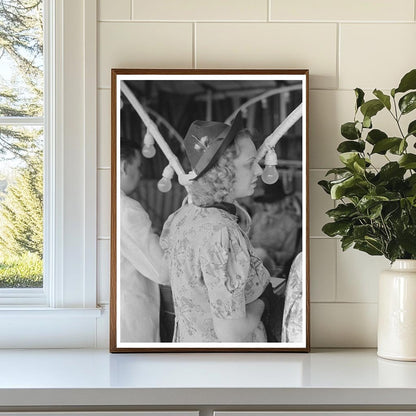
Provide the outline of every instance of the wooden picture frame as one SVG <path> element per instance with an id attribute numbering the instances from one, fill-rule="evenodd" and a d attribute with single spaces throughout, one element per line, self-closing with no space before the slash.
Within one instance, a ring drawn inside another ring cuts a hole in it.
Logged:
<path id="1" fill-rule="evenodd" d="M 112 142 L 111 177 L 111 284 L 110 307 L 110 352 L 308 352 L 310 348 L 308 163 L 308 104 L 309 70 L 205 70 L 113 69 L 111 91 Z M 242 313 L 235 318 L 232 312 L 223 318 L 210 294 L 208 280 L 196 264 L 195 253 L 191 254 L 196 277 L 189 283 L 173 268 L 174 262 L 170 258 L 168 278 L 173 280 L 172 288 L 146 275 L 147 270 L 159 270 L 157 276 L 162 276 L 163 254 L 155 244 L 162 232 L 161 244 L 166 253 L 170 252 L 165 243 L 167 217 L 181 207 L 187 194 L 185 187 L 180 184 L 192 169 L 186 154 L 183 140 L 193 120 L 211 120 L 231 124 L 237 112 L 241 112 L 245 127 L 250 129 L 252 140 L 258 149 L 268 135 L 278 136 L 276 150 L 280 177 L 276 184 L 266 186 L 259 178 L 253 195 L 238 201 L 241 212 L 249 212 L 252 218 L 251 231 L 242 231 L 238 238 L 249 238 L 251 249 L 245 246 L 242 252 L 249 253 L 250 273 L 243 278 L 242 290 L 247 292 L 253 262 L 260 258 L 270 273 L 273 293 L 267 301 L 261 298 L 269 307 L 255 329 L 243 338 L 236 338 L 234 325 L 249 321 L 251 306 L 241 305 L 241 300 L 248 302 L 247 295 L 234 295 L 238 290 L 221 281 L 218 285 L 218 292 L 226 289 L 232 305 Z M 154 141 L 156 154 L 152 159 L 140 158 L 141 179 L 132 191 L 122 192 L 127 170 L 133 163 L 129 155 L 137 156 L 136 150 L 124 151 L 130 145 L 149 150 Z M 178 173 L 171 180 L 173 189 L 164 194 L 158 191 L 157 184 L 162 175 L 170 177 L 166 155 L 166 143 L 177 161 L 169 160 Z M 195 284 L 200 286 L 198 294 L 202 299 L 186 298 L 184 293 Z M 222 319 L 231 336 L 218 335 Z M 188 303 L 189 317 L 178 301 Z M 140 220 L 133 220 L 136 208 L 140 213 Z M 134 240 L 138 234 L 142 240 L 136 248 Z M 200 319 L 210 327 L 197 327 Z M 125 254 L 125 247 L 136 254 Z M 166 142 L 161 148 L 160 137 Z"/>

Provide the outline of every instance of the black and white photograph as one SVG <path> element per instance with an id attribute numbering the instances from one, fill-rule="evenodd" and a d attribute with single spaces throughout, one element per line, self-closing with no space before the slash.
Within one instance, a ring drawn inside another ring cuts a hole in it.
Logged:
<path id="1" fill-rule="evenodd" d="M 112 69 L 111 303 L 110 352 L 237 351 L 309 351 L 309 302 L 308 161 L 308 70 L 176 70 Z"/>

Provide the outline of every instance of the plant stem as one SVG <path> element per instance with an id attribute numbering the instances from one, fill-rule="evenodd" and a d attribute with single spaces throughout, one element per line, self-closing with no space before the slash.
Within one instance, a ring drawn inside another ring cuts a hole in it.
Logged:
<path id="1" fill-rule="evenodd" d="M 399 129 L 400 133 L 405 140 L 405 135 L 404 135 L 399 122 L 400 118 L 402 114 L 401 113 L 399 117 L 398 114 L 397 109 L 397 105 L 394 97 L 393 99 L 394 107 L 395 111 L 395 115 L 394 116 L 390 109 L 389 111 L 390 113 L 396 122 L 397 125 Z"/>

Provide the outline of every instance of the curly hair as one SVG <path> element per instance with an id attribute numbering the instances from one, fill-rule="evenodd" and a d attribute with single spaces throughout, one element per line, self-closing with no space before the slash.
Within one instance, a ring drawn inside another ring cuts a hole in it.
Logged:
<path id="1" fill-rule="evenodd" d="M 136 150 L 140 156 L 141 149 L 138 143 L 132 140 L 128 139 L 122 139 L 120 143 L 120 160 L 123 161 L 127 161 L 127 163 L 132 163 L 134 159 L 136 156 Z"/>
<path id="2" fill-rule="evenodd" d="M 240 152 L 238 145 L 238 140 L 244 137 L 252 138 L 250 131 L 245 129 L 239 132 L 236 138 L 230 146 L 225 151 L 214 166 L 198 179 L 193 181 L 192 182 L 188 190 L 194 204 L 200 206 L 204 206 L 221 202 L 232 192 L 235 179 L 235 169 L 234 160 L 239 156 Z"/>

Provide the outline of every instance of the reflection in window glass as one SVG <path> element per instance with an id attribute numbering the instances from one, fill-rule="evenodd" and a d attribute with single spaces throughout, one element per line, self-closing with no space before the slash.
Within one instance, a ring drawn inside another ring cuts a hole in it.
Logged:
<path id="1" fill-rule="evenodd" d="M 0 30 L 1 34 L 0 51 L 0 288 L 37 288 L 43 286 L 43 165 L 44 131 L 43 108 L 44 61 L 43 54 L 43 2 L 39 0 L 0 0 Z"/>

